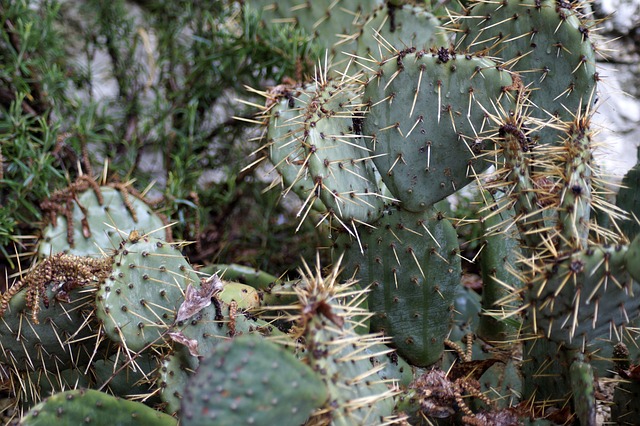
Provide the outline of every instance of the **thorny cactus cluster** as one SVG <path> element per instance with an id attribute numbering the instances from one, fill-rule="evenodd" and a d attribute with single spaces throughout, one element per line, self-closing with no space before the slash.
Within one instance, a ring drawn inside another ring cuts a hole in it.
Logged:
<path id="1" fill-rule="evenodd" d="M 0 300 L 2 366 L 23 424 L 127 421 L 133 417 L 150 424 L 277 424 L 296 425 L 460 424 L 477 425 L 552 424 L 596 425 L 598 412 L 609 411 L 614 424 L 634 424 L 638 417 L 638 350 L 636 330 L 639 309 L 640 239 L 628 218 L 639 214 L 632 194 L 622 191 L 617 205 L 611 202 L 593 158 L 595 131 L 590 124 L 596 97 L 595 26 L 587 3 L 550 0 L 476 1 L 446 11 L 442 5 L 346 1 L 251 1 L 262 13 L 265 26 L 293 20 L 328 49 L 313 80 L 285 83 L 263 92 L 267 102 L 258 116 L 265 126 L 264 151 L 278 173 L 273 185 L 302 199 L 299 216 L 330 230 L 332 268 L 306 267 L 297 281 L 287 281 L 234 265 L 214 265 L 209 268 L 243 284 L 196 271 L 180 253 L 180 243 L 169 243 L 162 219 L 122 185 L 100 186 L 86 177 L 42 205 L 53 213 L 38 252 L 42 259 Z M 448 218 L 443 200 L 473 182 L 482 201 L 477 215 L 483 232 L 475 259 L 483 278 L 481 294 L 462 285 L 461 221 Z M 616 384 L 609 400 L 601 398 L 603 382 Z M 632 170 L 624 182 L 635 182 L 637 170 Z"/>

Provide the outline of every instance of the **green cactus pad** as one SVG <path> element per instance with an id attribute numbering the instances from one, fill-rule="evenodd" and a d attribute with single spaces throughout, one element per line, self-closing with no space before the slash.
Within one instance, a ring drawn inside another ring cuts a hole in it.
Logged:
<path id="1" fill-rule="evenodd" d="M 125 195 L 118 189 L 108 186 L 100 186 L 101 203 L 94 189 L 89 189 L 79 194 L 73 202 L 73 244 L 70 244 L 67 234 L 67 219 L 59 214 L 55 224 L 47 226 L 43 231 L 43 236 L 38 248 L 39 257 L 44 257 L 61 252 L 83 256 L 102 256 L 102 252 L 109 252 L 117 248 L 132 230 L 136 230 L 141 233 L 146 233 L 159 238 L 165 238 L 164 222 L 159 218 L 144 201 L 132 195 Z"/>
<path id="2" fill-rule="evenodd" d="M 531 305 L 529 321 L 537 327 L 538 332 L 553 341 L 564 344 L 568 348 L 581 348 L 588 342 L 598 338 L 609 338 L 612 329 L 628 323 L 638 317 L 640 305 L 640 287 L 623 267 L 627 246 L 617 246 L 603 247 L 595 246 L 576 253 L 541 272 L 533 282 L 526 294 L 526 303 Z"/>
<path id="3" fill-rule="evenodd" d="M 139 356 L 131 360 L 121 354 L 114 354 L 107 358 L 95 360 L 92 364 L 91 370 L 96 378 L 96 387 L 116 396 L 125 397 L 148 395 L 154 391 L 152 386 L 153 380 L 153 372 L 156 370 L 158 362 L 155 355 L 149 351 L 145 351 Z M 146 400 L 147 404 L 156 400 L 157 398 L 151 398 Z"/>
<path id="4" fill-rule="evenodd" d="M 135 424 L 142 425 L 173 426 L 177 425 L 177 420 L 172 417 L 157 411 L 141 403 L 122 399 L 94 390 L 84 389 L 63 392 L 53 395 L 32 408 L 21 420 L 19 424 L 25 426 L 49 426 L 53 425 L 66 426 L 75 426 L 83 424 L 88 424 L 100 426 L 127 426 Z"/>
<path id="5" fill-rule="evenodd" d="M 223 290 L 218 294 L 219 300 L 229 303 L 233 301 L 237 303 L 237 308 L 243 311 L 259 308 L 261 304 L 260 301 L 260 297 L 258 291 L 254 288 L 248 285 L 229 281 L 225 281 Z"/>
<path id="6" fill-rule="evenodd" d="M 315 90 L 307 95 L 306 106 L 302 110 L 293 102 L 292 108 L 289 100 L 280 101 L 277 118 L 271 117 L 267 136 L 272 160 L 283 176 L 284 181 L 305 201 L 305 207 L 311 207 L 318 198 L 333 215 L 346 222 L 358 221 L 362 222 L 373 221 L 379 216 L 383 205 L 383 201 L 369 151 L 364 145 L 363 137 L 359 131 L 359 123 L 362 119 L 359 86 L 336 80 L 326 80 L 326 76 L 318 76 L 319 81 L 307 90 Z M 296 118 L 287 118 L 292 114 L 286 108 L 296 110 Z"/>
<path id="7" fill-rule="evenodd" d="M 382 344 L 375 344 L 366 348 L 365 353 L 370 354 L 370 361 L 374 367 L 382 366 L 383 367 L 378 373 L 381 379 L 397 382 L 402 387 L 407 387 L 413 379 L 413 372 L 414 368 L 391 348 Z M 355 331 L 359 334 L 364 334 L 357 330 Z"/>
<path id="8" fill-rule="evenodd" d="M 296 328 L 304 345 L 307 362 L 322 380 L 329 391 L 329 397 L 324 406 L 313 415 L 308 424 L 318 425 L 330 424 L 338 426 L 378 424 L 395 424 L 398 419 L 393 412 L 393 397 L 398 384 L 394 378 L 383 378 L 382 373 L 386 366 L 377 362 L 389 349 L 379 345 L 388 341 L 378 334 L 360 335 L 357 330 L 367 313 L 360 302 L 366 297 L 366 291 L 355 288 L 353 279 L 341 284 L 338 280 L 341 268 L 340 262 L 335 262 L 326 275 L 318 261 L 313 270 L 305 262 L 304 269 L 300 271 L 302 283 L 295 288 L 298 296 L 297 313 L 292 315 L 296 322 Z"/>
<path id="9" fill-rule="evenodd" d="M 360 253 L 361 248 L 355 240 L 349 243 L 345 256 L 345 270 L 348 275 L 355 274 L 362 284 L 370 286 L 369 308 L 374 314 L 371 320 L 371 331 L 381 331 L 393 339 L 393 345 L 398 348 L 398 353 L 412 364 L 419 366 L 427 366 L 436 362 L 444 351 L 443 341 L 448 333 L 456 291 L 460 281 L 461 269 L 456 231 L 448 220 L 439 217 L 436 211 L 420 214 L 390 209 L 376 225 L 375 229 L 363 229 L 359 237 L 365 254 Z"/>
<path id="10" fill-rule="evenodd" d="M 577 119 L 565 131 L 566 135 L 561 161 L 564 165 L 564 171 L 561 183 L 562 187 L 558 211 L 559 223 L 564 240 L 564 245 L 570 249 L 584 248 L 587 246 L 590 229 L 590 220 L 593 201 L 592 197 L 594 177 L 592 159 L 592 152 L 595 148 L 592 142 L 592 132 L 589 128 L 589 118 L 584 119 Z"/>
<path id="11" fill-rule="evenodd" d="M 404 5 L 400 7 L 380 7 L 368 16 L 366 21 L 357 40 L 357 55 L 362 58 L 372 58 L 379 61 L 394 55 L 399 51 L 413 47 L 419 50 L 426 50 L 435 46 L 444 46 L 449 44 L 444 31 L 439 28 L 441 22 L 423 6 L 413 5 Z M 368 61 L 363 61 L 363 65 L 368 65 Z"/>
<path id="12" fill-rule="evenodd" d="M 495 342 L 504 341 L 514 336 L 517 330 L 510 326 L 507 321 L 501 321 L 501 318 L 516 310 L 518 306 L 514 303 L 507 305 L 504 300 L 511 294 L 516 292 L 521 286 L 521 282 L 517 274 L 517 263 L 520 251 L 518 239 L 504 228 L 511 226 L 514 215 L 512 211 L 496 213 L 489 210 L 483 213 L 482 225 L 484 246 L 480 252 L 480 264 L 483 284 L 482 291 L 482 299 L 483 313 L 480 318 L 476 332 L 479 337 L 486 341 Z"/>
<path id="13" fill-rule="evenodd" d="M 271 0 L 261 0 L 252 3 L 261 8 L 263 20 L 269 25 L 280 25 L 284 23 L 290 23 L 305 29 L 308 34 L 330 52 L 331 57 L 337 62 L 345 61 L 349 58 L 340 53 L 355 51 L 355 40 L 358 32 L 358 28 L 363 22 L 366 16 L 376 8 L 384 3 L 380 0 L 374 0 L 363 2 L 359 0 L 320 0 L 304 2 L 297 0 L 282 0 L 275 2 Z"/>
<path id="14" fill-rule="evenodd" d="M 573 392 L 573 398 L 576 414 L 581 424 L 586 425 L 591 425 L 596 424 L 596 405 L 594 377 L 593 369 L 589 363 L 577 360 L 570 365 L 570 372 L 571 384 Z"/>
<path id="15" fill-rule="evenodd" d="M 630 219 L 626 221 L 619 223 L 620 228 L 622 232 L 629 240 L 633 240 L 640 230 L 640 224 L 636 221 L 640 219 L 640 192 L 636 190 L 640 187 L 640 161 L 633 168 L 629 170 L 622 180 L 620 189 L 616 199 L 616 205 L 630 214 Z M 640 160 L 640 148 L 637 153 Z"/>
<path id="16" fill-rule="evenodd" d="M 557 117 L 564 121 L 572 121 L 577 112 L 583 112 L 595 99 L 595 88 L 598 77 L 596 66 L 594 47 L 589 37 L 590 27 L 580 16 L 575 3 L 552 0 L 534 0 L 495 2 L 480 0 L 473 2 L 469 13 L 458 19 L 459 24 L 455 29 L 459 35 L 458 48 L 472 52 L 480 52 L 501 58 L 510 69 L 519 73 L 525 86 L 531 86 L 530 102 L 537 107 L 530 111 L 531 116 L 543 120 L 548 120 L 550 116 Z M 558 132 L 550 128 L 546 128 L 534 137 L 534 142 L 555 144 Z"/>
<path id="17" fill-rule="evenodd" d="M 130 237 L 120 248 L 114 256 L 114 264 L 111 276 L 102 283 L 96 295 L 96 315 L 104 324 L 105 333 L 113 341 L 121 344 L 132 351 L 138 351 L 151 344 L 163 344 L 167 338 L 162 336 L 173 323 L 178 309 L 184 299 L 184 292 L 189 284 L 200 286 L 200 279 L 176 247 L 153 237 L 144 236 L 134 238 Z"/>
<path id="18" fill-rule="evenodd" d="M 0 354 L 0 362 L 9 366 L 15 371 L 31 371 L 44 367 L 53 371 L 63 370 L 73 366 L 83 365 L 90 357 L 98 337 L 88 324 L 87 319 L 92 311 L 93 289 L 87 288 L 80 288 L 73 290 L 66 295 L 66 301 L 56 299 L 56 293 L 49 287 L 45 293 L 50 302 L 48 308 L 41 309 L 38 316 L 39 324 L 33 323 L 31 311 L 27 307 L 27 289 L 22 290 L 12 297 L 8 309 L 0 321 L 0 343 L 2 350 Z M 84 343 L 70 344 L 71 341 Z"/>
<path id="19" fill-rule="evenodd" d="M 90 375 L 86 375 L 86 367 L 80 368 L 72 368 L 64 370 L 47 370 L 41 367 L 35 371 L 27 372 L 18 372 L 12 371 L 12 375 L 11 380 L 15 380 L 21 382 L 20 404 L 20 406 L 26 411 L 47 397 L 56 393 L 74 389 L 94 387 L 95 384 Z"/>
<path id="20" fill-rule="evenodd" d="M 612 418 L 615 419 L 618 425 L 632 425 L 637 424 L 637 419 L 640 418 L 640 382 L 636 380 L 631 381 L 626 381 L 619 383 L 614 392 L 614 403 L 612 406 Z"/>
<path id="21" fill-rule="evenodd" d="M 268 288 L 274 284 L 282 281 L 279 278 L 259 269 L 239 264 L 211 264 L 198 270 L 202 273 L 208 274 L 210 275 L 217 274 L 224 280 L 233 281 L 249 285 L 259 290 Z"/>
<path id="22" fill-rule="evenodd" d="M 305 108 L 311 101 L 316 88 L 314 83 L 303 88 L 286 88 L 283 94 L 277 94 L 277 103 L 268 110 L 268 118 L 267 141 L 269 148 L 269 159 L 274 165 L 282 180 L 283 190 L 283 197 L 292 191 L 305 201 L 314 191 L 315 184 L 306 171 L 304 145 L 299 142 L 305 128 Z M 318 198 L 315 198 L 312 205 L 317 211 L 326 211 L 326 208 Z"/>
<path id="23" fill-rule="evenodd" d="M 449 49 L 441 48 L 432 53 L 422 51 L 411 53 L 411 49 L 388 59 L 372 72 L 376 76 L 367 82 L 363 100 L 370 106 L 363 124 L 363 133 L 373 137 L 365 139 L 384 182 L 395 198 L 400 199 L 402 208 L 412 211 L 426 211 L 436 202 L 455 192 L 473 180 L 486 166 L 478 158 L 484 148 L 494 148 L 480 135 L 490 127 L 486 112 L 493 112 L 499 102 L 507 111 L 510 98 L 504 91 L 513 83 L 508 73 L 500 70 L 494 62 L 484 58 L 457 56 Z"/>
<path id="24" fill-rule="evenodd" d="M 221 426 L 246 424 L 270 426 L 275 424 L 297 426 L 305 422 L 312 412 L 323 405 L 327 398 L 327 388 L 311 369 L 281 347 L 264 339 L 253 336 L 241 336 L 230 341 L 222 343 L 202 362 L 186 387 L 181 410 L 181 424 L 187 426 L 216 424 Z"/>
<path id="25" fill-rule="evenodd" d="M 640 282 L 640 235 L 637 235 L 630 244 L 628 249 L 624 257 L 625 266 L 627 270 L 636 282 Z"/>
<path id="26" fill-rule="evenodd" d="M 569 368 L 573 360 L 573 354 L 564 349 L 562 345 L 544 338 L 533 338 L 524 340 L 522 348 L 523 358 L 521 369 L 523 380 L 522 399 L 528 402 L 532 412 L 531 418 L 536 416 L 533 412 L 536 408 L 545 408 L 549 406 L 549 401 L 558 402 L 561 406 L 568 403 L 571 397 L 571 383 Z M 538 410 L 537 417 L 541 414 Z"/>
<path id="27" fill-rule="evenodd" d="M 183 394 L 188 382 L 189 378 L 197 368 L 199 363 L 197 358 L 191 356 L 186 348 L 182 347 L 173 353 L 164 357 L 159 363 L 157 374 L 157 386 L 160 390 L 160 397 L 164 405 L 164 411 L 169 414 L 175 415 L 179 412 Z"/>
<path id="28" fill-rule="evenodd" d="M 181 332 L 185 339 L 196 342 L 195 348 L 199 355 L 206 357 L 210 356 L 221 343 L 237 336 L 249 334 L 257 334 L 264 337 L 277 336 L 279 341 L 285 343 L 289 338 L 269 323 L 258 318 L 251 318 L 238 311 L 232 319 L 229 303 L 220 302 L 219 307 L 214 304 L 207 307 L 182 324 L 177 326 L 174 330 Z M 174 344 L 174 351 L 162 359 L 158 368 L 156 380 L 162 401 L 166 404 L 165 412 L 173 414 L 178 412 L 187 382 L 199 365 L 199 358 L 190 352 L 186 346 Z M 295 346 L 292 340 L 291 347 Z"/>

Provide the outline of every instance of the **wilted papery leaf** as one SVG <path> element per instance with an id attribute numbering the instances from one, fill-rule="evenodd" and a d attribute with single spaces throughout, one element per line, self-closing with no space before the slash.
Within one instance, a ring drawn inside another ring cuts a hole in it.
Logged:
<path id="1" fill-rule="evenodd" d="M 191 355 L 195 357 L 199 357 L 198 346 L 198 341 L 194 339 L 188 339 L 183 333 L 178 331 L 179 332 L 170 332 L 168 333 L 172 340 L 178 343 L 185 345 L 188 349 Z"/>
<path id="2" fill-rule="evenodd" d="M 201 281 L 201 284 L 199 289 L 191 284 L 188 285 L 186 290 L 184 302 L 181 305 L 177 313 L 176 322 L 185 321 L 211 304 L 212 297 L 223 289 L 223 283 L 218 276 L 215 274 L 210 277 Z"/>

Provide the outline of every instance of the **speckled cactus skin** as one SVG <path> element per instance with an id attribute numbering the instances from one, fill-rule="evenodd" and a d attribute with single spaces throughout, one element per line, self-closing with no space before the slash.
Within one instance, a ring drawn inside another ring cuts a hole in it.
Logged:
<path id="1" fill-rule="evenodd" d="M 216 424 L 225 425 L 253 424 L 266 426 L 276 424 L 295 426 L 304 423 L 314 410 L 322 406 L 327 399 L 327 390 L 320 379 L 311 368 L 277 345 L 255 336 L 242 336 L 226 342 L 222 343 L 211 352 L 209 357 L 201 362 L 197 370 L 186 386 L 181 411 L 181 424 L 188 426 Z"/>
<path id="2" fill-rule="evenodd" d="M 162 345 L 165 340 L 164 333 L 173 322 L 179 306 L 184 298 L 184 292 L 189 284 L 199 284 L 200 280 L 193 269 L 175 246 L 153 237 L 134 235 L 122 243 L 118 251 L 113 257 L 114 264 L 111 276 L 101 284 L 96 296 L 96 315 L 104 324 L 105 333 L 115 342 L 122 344 L 131 351 L 138 351 L 150 344 Z"/>
<path id="3" fill-rule="evenodd" d="M 153 409 L 140 402 L 135 402 L 122 399 L 90 389 L 83 389 L 63 392 L 53 395 L 31 409 L 20 421 L 20 425 L 28 426 L 49 425 L 54 424 L 68 426 L 83 424 L 102 425 L 113 425 L 152 424 L 162 426 L 174 426 L 178 424 L 176 419 Z"/>

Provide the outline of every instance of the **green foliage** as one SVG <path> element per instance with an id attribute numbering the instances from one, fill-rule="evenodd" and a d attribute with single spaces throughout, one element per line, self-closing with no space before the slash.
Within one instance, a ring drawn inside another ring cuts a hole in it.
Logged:
<path id="1" fill-rule="evenodd" d="M 251 109 L 233 101 L 248 85 L 253 87 L 288 76 L 299 79 L 311 74 L 320 50 L 304 31 L 291 24 L 265 28 L 256 9 L 220 1 L 204 3 L 144 1 L 135 7 L 121 0 L 108 3 L 92 0 L 77 7 L 68 3 L 19 1 L 8 3 L 2 10 L 4 22 L 0 47 L 4 61 L 0 95 L 0 154 L 4 168 L 0 173 L 0 247 L 6 259 L 17 250 L 24 253 L 24 236 L 37 235 L 41 214 L 39 203 L 83 173 L 95 176 L 94 170 L 103 170 L 103 177 L 122 181 L 135 180 L 137 188 L 152 188 L 155 204 L 174 226 L 175 237 L 198 241 L 189 251 L 201 257 L 203 231 L 228 236 L 238 220 L 237 213 L 256 203 L 273 212 L 271 219 L 286 213 L 269 197 L 263 197 L 255 166 L 241 172 L 257 144 L 233 142 L 251 138 L 250 122 L 233 119 L 233 115 L 251 121 Z M 256 242 L 237 239 L 233 245 L 218 243 L 208 256 L 239 256 Z M 246 226 L 250 233 L 266 235 L 273 224 L 260 222 L 248 217 Z M 273 241 L 262 241 L 264 253 L 272 253 Z M 291 257 L 272 258 L 279 264 L 291 265 Z"/>

